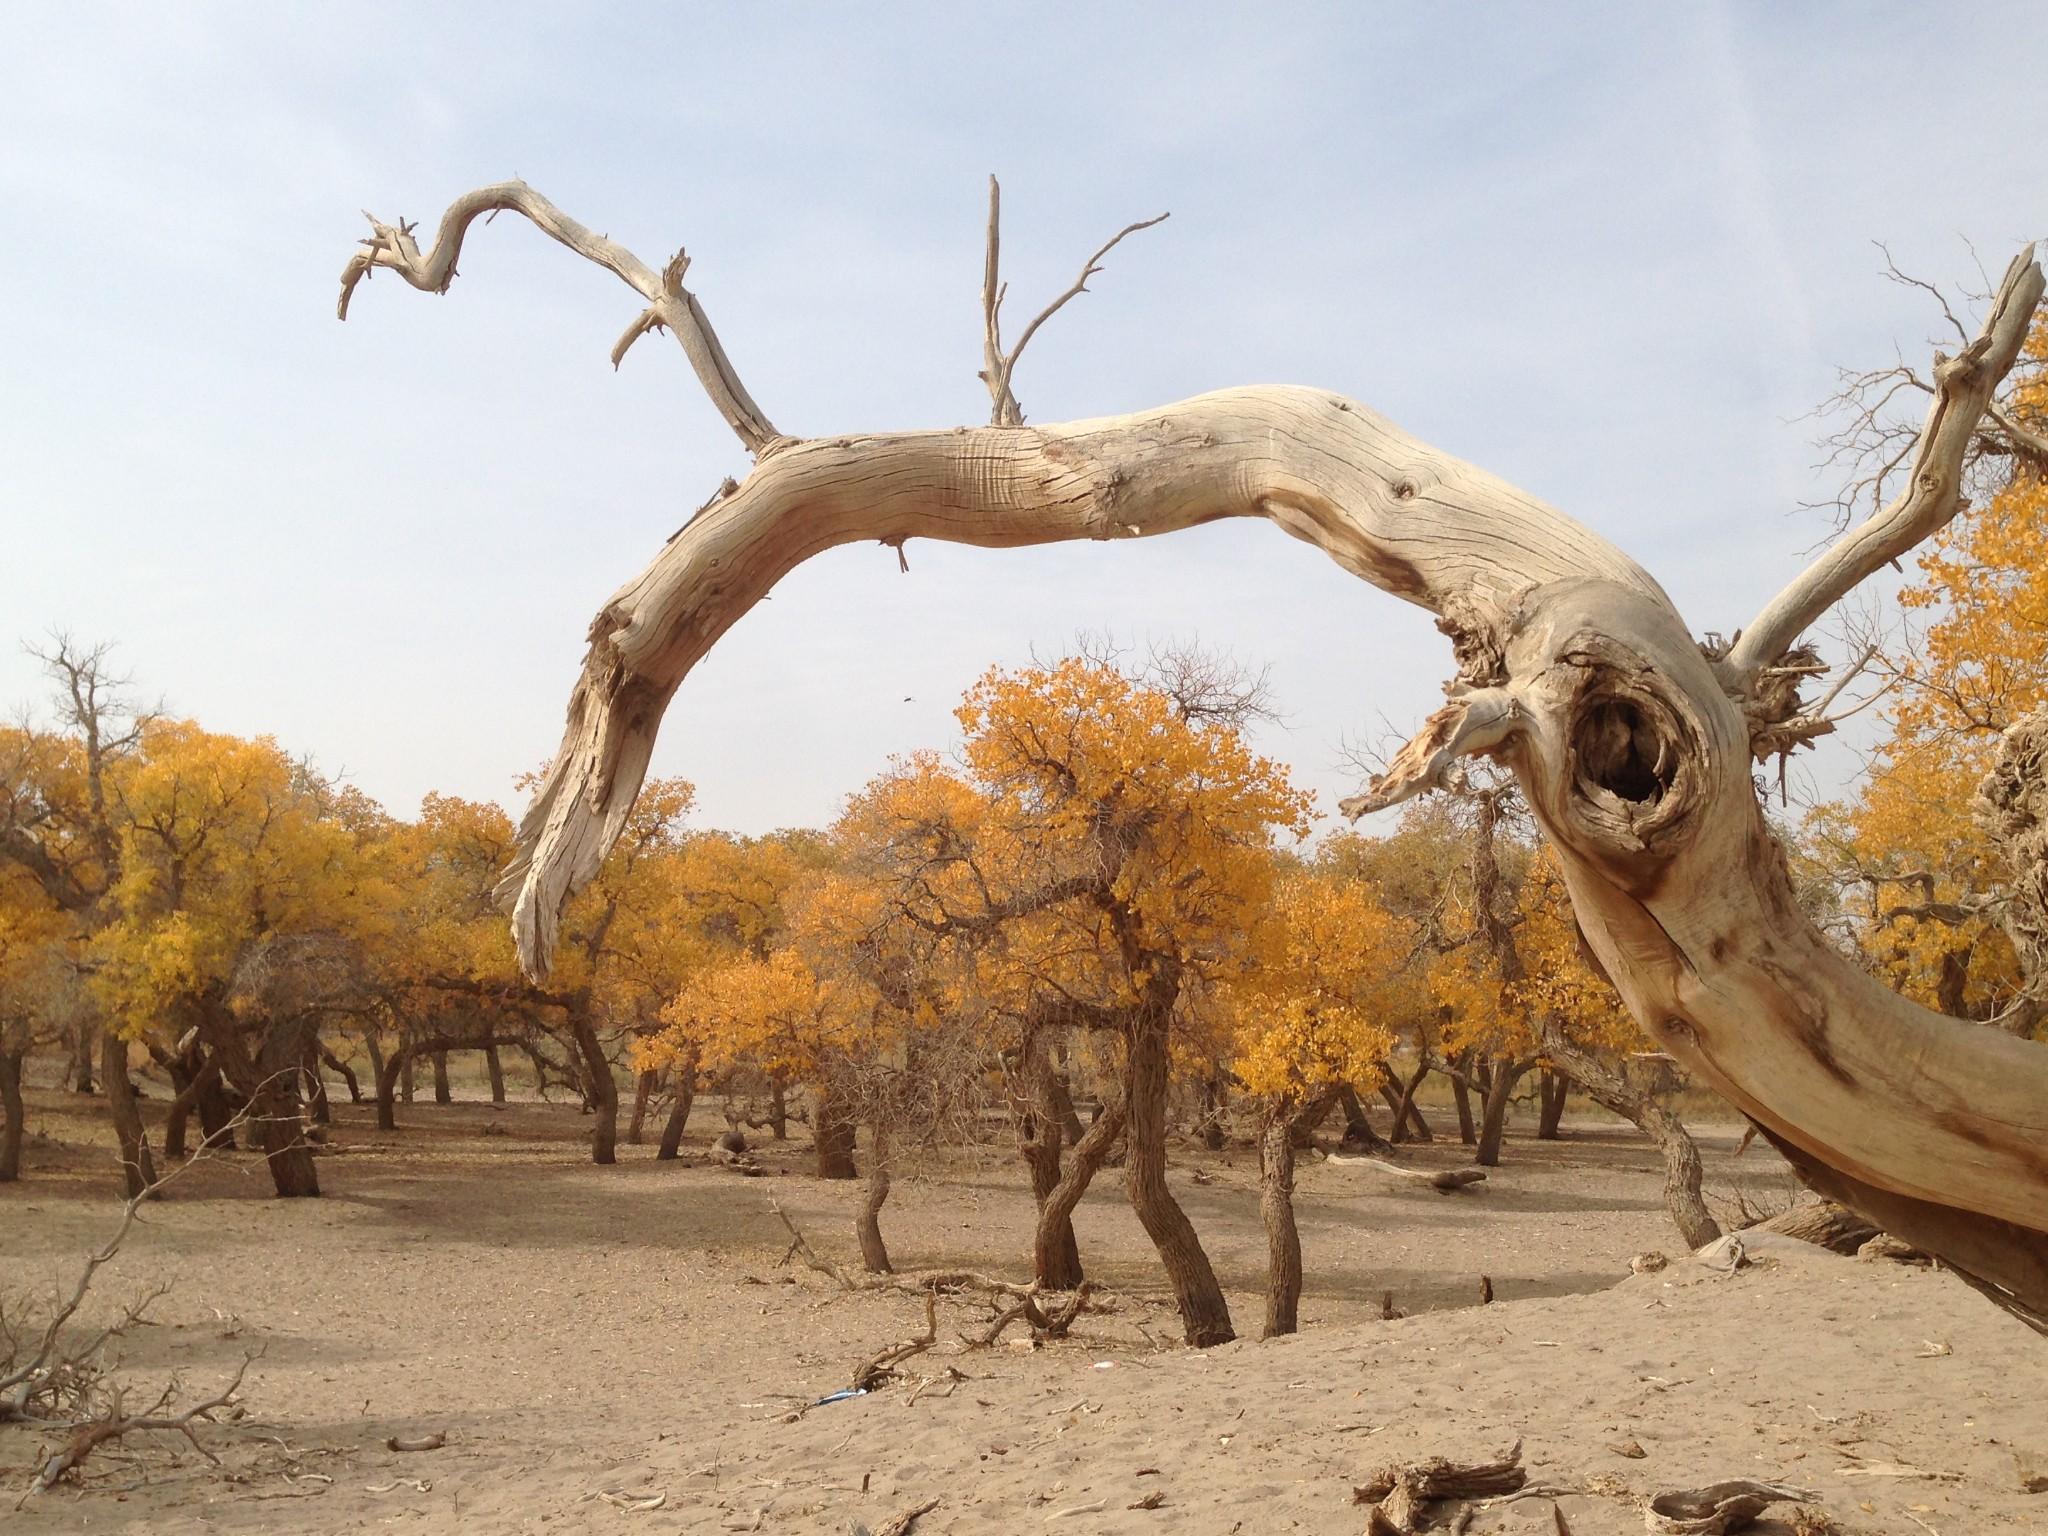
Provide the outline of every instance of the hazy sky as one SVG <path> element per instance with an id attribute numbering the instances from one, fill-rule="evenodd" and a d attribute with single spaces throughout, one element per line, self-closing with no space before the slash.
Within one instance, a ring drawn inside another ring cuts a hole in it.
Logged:
<path id="1" fill-rule="evenodd" d="M 695 288 L 755 396 L 783 431 L 808 434 L 982 421 L 978 299 L 986 174 L 1003 177 L 1012 312 L 1029 313 L 1119 224 L 1169 208 L 1032 346 L 1017 389 L 1036 420 L 1125 411 L 1240 382 L 1314 383 L 1357 396 L 1423 437 L 1524 485 L 1621 542 L 1664 582 L 1697 630 L 1743 624 L 1819 536 L 1807 409 L 1829 392 L 1834 364 L 1926 353 L 1928 309 L 1878 275 L 1874 238 L 1929 276 L 1966 280 L 2048 226 L 2048 16 L 2036 0 L 2004 5 L 976 6 L 11 5 L 0 28 L 0 704 L 37 699 L 44 684 L 11 644 L 55 627 L 113 641 L 145 689 L 217 730 L 272 734 L 409 815 L 426 789 L 512 801 L 511 778 L 554 750 L 589 615 L 744 457 L 669 341 L 650 338 L 613 374 L 606 352 L 638 306 L 624 286 L 508 217 L 475 232 L 447 297 L 375 280 L 337 325 L 335 285 L 368 210 L 427 220 L 471 186 L 516 175 L 654 264 L 686 244 Z M 1264 743 L 1331 801 L 1352 788 L 1337 740 L 1432 708 L 1451 657 L 1427 621 L 1261 523 L 1224 523 L 1164 540 L 998 553 L 912 543 L 907 578 L 881 547 L 839 549 L 787 578 L 679 692 L 655 764 L 698 783 L 704 823 L 750 830 L 822 821 L 893 752 L 952 739 L 951 704 L 985 666 L 1061 651 L 1080 628 L 1200 640 L 1271 665 L 1286 721 Z"/>

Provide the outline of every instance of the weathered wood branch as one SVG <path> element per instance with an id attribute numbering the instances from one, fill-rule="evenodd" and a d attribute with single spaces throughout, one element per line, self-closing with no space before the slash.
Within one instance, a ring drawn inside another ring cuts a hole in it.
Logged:
<path id="1" fill-rule="evenodd" d="M 1809 626 L 1871 574 L 1917 545 L 1951 520 L 1959 509 L 1964 458 L 1993 395 L 2019 356 L 2043 290 L 2043 277 L 2030 244 L 2013 259 L 1992 301 L 1981 331 L 1955 358 L 1937 358 L 1934 400 L 1917 442 L 1906 487 L 1872 517 L 1840 539 L 1767 604 L 1732 646 L 1726 662 L 1732 677 L 1745 682 L 1778 659 Z"/>
<path id="2" fill-rule="evenodd" d="M 1660 586 L 1631 559 L 1566 516 L 1482 471 L 1425 446 L 1361 406 L 1325 391 L 1277 386 L 1231 390 L 1128 415 L 1055 425 L 842 436 L 779 445 L 734 492 L 707 507 L 599 610 L 559 748 L 520 829 L 519 852 L 502 885 L 524 966 L 544 974 L 569 897 L 595 873 L 634 803 L 668 699 L 720 636 L 797 563 L 841 543 L 926 537 L 987 547 L 1159 535 L 1226 517 L 1266 517 L 1366 581 L 1436 614 L 1456 656 L 1455 702 L 1400 760 L 1414 766 L 1373 796 L 1382 805 L 1435 779 L 1447 750 L 1486 751 L 1510 767 L 1560 859 L 1588 944 L 1636 1016 L 1683 1065 L 1791 1149 L 1810 1181 L 1969 1274 L 1992 1295 L 2048 1310 L 2048 1047 L 1931 1013 L 1894 994 L 1842 957 L 1801 911 L 1751 778 L 1753 687 L 1806 625 L 1869 572 L 1956 512 L 1955 458 L 2016 352 L 2042 287 L 2039 270 L 2024 253 L 2007 275 L 1982 336 L 1944 364 L 1911 489 L 1787 587 L 1726 656 L 1706 656 Z M 457 209 L 491 205 L 489 189 Z"/>
<path id="3" fill-rule="evenodd" d="M 390 226 L 365 213 L 374 231 L 344 269 L 336 314 L 345 321 L 356 286 L 378 269 L 394 270 L 416 289 L 445 294 L 457 273 L 457 263 L 468 229 L 477 217 L 502 211 L 516 211 L 557 242 L 615 273 L 647 301 L 647 307 L 611 351 L 615 369 L 634 340 L 650 329 L 666 328 L 675 335 L 710 399 L 752 454 L 760 454 L 781 437 L 744 387 L 696 298 L 681 285 L 689 260 L 680 250 L 659 276 L 630 251 L 572 219 L 522 181 L 511 181 L 480 188 L 455 201 L 444 213 L 431 250 L 423 254 L 413 236 L 417 226 L 402 220 Z"/>

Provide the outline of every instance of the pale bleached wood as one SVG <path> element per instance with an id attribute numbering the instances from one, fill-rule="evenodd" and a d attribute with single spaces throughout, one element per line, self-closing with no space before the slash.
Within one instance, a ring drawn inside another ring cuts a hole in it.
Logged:
<path id="1" fill-rule="evenodd" d="M 688 259 L 679 251 L 660 277 L 629 250 L 581 225 L 520 180 L 483 187 L 452 203 L 441 220 L 432 249 L 423 255 L 412 235 L 417 226 L 403 221 L 390 226 L 365 213 L 374 231 L 344 269 L 336 314 L 345 321 L 356 287 L 376 269 L 394 270 L 416 289 L 445 294 L 457 273 L 456 264 L 471 224 L 480 216 L 513 210 L 568 248 L 615 273 L 645 299 L 649 305 L 612 351 L 615 368 L 634 339 L 650 329 L 665 327 L 675 335 L 709 397 L 751 453 L 760 454 L 780 436 L 745 389 L 696 298 L 681 286 Z"/>
<path id="2" fill-rule="evenodd" d="M 1362 803 L 1386 805 L 1433 784 L 1456 752 L 1488 752 L 1511 767 L 1560 859 L 1588 944 L 1634 1013 L 1675 1058 L 1762 1126 L 1813 1182 L 1922 1248 L 1938 1253 L 2024 1316 L 2048 1310 L 2048 1047 L 1931 1013 L 1890 992 L 1838 953 L 1801 913 L 1751 779 L 1751 751 L 1780 721 L 1754 718 L 1753 684 L 1809 622 L 1866 573 L 1956 512 L 1950 465 L 2010 363 L 2042 286 L 2039 270 L 2024 255 L 2008 274 L 1983 335 L 1942 376 L 1913 488 L 1789 586 L 1726 657 L 1705 656 L 1659 585 L 1620 551 L 1548 505 L 1409 436 L 1362 406 L 1326 391 L 1272 386 L 1221 391 L 1154 410 L 1089 421 L 781 441 L 733 491 L 712 501 L 598 612 L 560 746 L 520 829 L 520 850 L 502 885 L 524 965 L 546 970 L 565 903 L 596 871 L 634 802 L 668 699 L 715 641 L 797 563 L 841 543 L 923 537 L 990 547 L 1159 535 L 1225 517 L 1266 517 L 1371 584 L 1435 613 L 1457 656 L 1453 699 Z"/>

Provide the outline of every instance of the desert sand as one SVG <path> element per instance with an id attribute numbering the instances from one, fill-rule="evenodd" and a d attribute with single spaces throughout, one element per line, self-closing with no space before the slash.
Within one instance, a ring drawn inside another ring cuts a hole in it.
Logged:
<path id="1" fill-rule="evenodd" d="M 1350 1490 L 1386 1462 L 1439 1454 L 1476 1460 L 1514 1443 L 1578 1536 L 1644 1530 L 1640 1499 L 1654 1490 L 1742 1476 L 1796 1484 L 1846 1531 L 1959 1535 L 2048 1527 L 2048 1494 L 2026 1494 L 2023 1478 L 2048 1466 L 2048 1345 L 1943 1272 L 1778 1247 L 1734 1274 L 1684 1259 L 1659 1203 L 1655 1158 L 1623 1126 L 1574 1120 L 1555 1144 L 1518 1134 L 1485 1185 L 1454 1197 L 1309 1158 L 1298 1189 L 1308 1279 L 1300 1336 L 1192 1352 L 1182 1345 L 1149 1248 L 1108 1172 L 1076 1218 L 1084 1256 L 1115 1297 L 1062 1343 L 964 1348 L 990 1311 L 973 1297 L 940 1302 L 939 1346 L 905 1361 L 900 1380 L 865 1396 L 818 1405 L 881 1348 L 922 1330 L 923 1304 L 899 1290 L 848 1294 L 820 1274 L 778 1265 L 788 1245 L 771 1194 L 828 1255 L 851 1262 L 857 1186 L 810 1179 L 805 1142 L 765 1143 L 766 1178 L 739 1178 L 703 1158 L 716 1113 L 701 1110 L 680 1165 L 627 1146 L 617 1168 L 590 1167 L 571 1107 L 404 1106 L 399 1133 L 377 1133 L 366 1108 L 341 1107 L 320 1201 L 278 1202 L 245 1154 L 195 1167 L 154 1207 L 96 1293 L 103 1310 L 162 1280 L 173 1286 L 123 1348 L 123 1374 L 152 1391 L 170 1372 L 204 1390 L 253 1350 L 242 1420 L 205 1434 L 219 1467 L 170 1438 L 103 1450 L 82 1481 L 11 1509 L 40 1439 L 0 1430 L 0 1525 L 12 1531 L 851 1532 L 937 1498 L 919 1533 L 1360 1532 Z M 56 1286 L 118 1212 L 96 1106 L 47 1089 L 35 1096 L 26 1181 L 0 1190 L 0 1296 Z M 899 1267 L 969 1266 L 1020 1278 L 1031 1206 L 1016 1163 L 1001 1147 L 902 1179 L 883 1219 Z M 1174 1182 L 1229 1289 L 1240 1332 L 1257 1334 L 1264 1260 L 1253 1154 L 1177 1148 Z M 1742 1186 L 1766 1200 L 1790 1187 L 1782 1166 L 1725 1127 L 1702 1127 L 1710 1190 Z M 1556 1531 L 1550 1498 L 1530 1498 L 1480 1513 L 1473 1531 Z M 1410 1168 L 1459 1166 L 1464 1150 L 1441 1142 L 1402 1154 Z M 1673 1255 L 1670 1269 L 1631 1276 L 1629 1259 L 1648 1249 Z M 388 1438 L 437 1433 L 443 1449 L 396 1453 Z M 1758 1532 L 1794 1529 L 1785 1505 Z M 1407 1316 L 1381 1318 L 1385 1291 Z"/>

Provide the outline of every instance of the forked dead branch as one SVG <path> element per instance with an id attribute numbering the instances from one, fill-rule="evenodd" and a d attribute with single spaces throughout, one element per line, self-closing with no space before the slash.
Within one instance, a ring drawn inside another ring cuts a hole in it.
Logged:
<path id="1" fill-rule="evenodd" d="M 458 199 L 424 254 L 405 225 L 379 224 L 344 276 L 343 296 L 381 267 L 428 291 L 446 290 L 468 226 L 483 212 L 511 209 L 627 281 L 678 340 L 756 465 L 736 489 L 709 505 L 598 611 L 561 745 L 527 815 L 503 889 L 525 966 L 546 972 L 565 902 L 594 873 L 633 805 L 667 701 L 694 665 L 794 565 L 843 542 L 924 537 L 991 547 L 1155 536 L 1226 517 L 1265 517 L 1367 582 L 1435 614 L 1457 660 L 1448 700 L 1383 777 L 1345 808 L 1357 815 L 1428 790 L 1457 756 L 1486 753 L 1510 767 L 1559 857 L 1587 942 L 1637 1018 L 1685 1068 L 1752 1118 L 1815 1187 L 1946 1262 L 2039 1328 L 2048 1317 L 2048 1047 L 1933 1013 L 1893 993 L 1836 950 L 1802 912 L 1761 809 L 1752 763 L 1790 748 L 1817 717 L 1799 699 L 1815 672 L 1801 636 L 1858 583 L 1944 527 L 1962 507 L 1961 464 L 1995 391 L 2017 359 L 2044 286 L 2030 246 L 2010 264 L 1975 335 L 1932 368 L 1933 399 L 1900 492 L 1798 574 L 1727 644 L 1701 645 L 1656 580 L 1620 551 L 1551 506 L 1416 440 L 1354 401 L 1311 387 L 1243 387 L 1097 421 L 795 438 L 780 435 L 747 395 L 694 299 L 604 237 L 591 234 L 518 182 Z"/>

